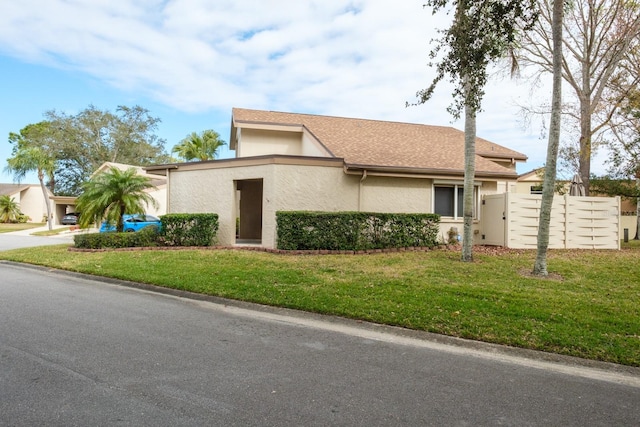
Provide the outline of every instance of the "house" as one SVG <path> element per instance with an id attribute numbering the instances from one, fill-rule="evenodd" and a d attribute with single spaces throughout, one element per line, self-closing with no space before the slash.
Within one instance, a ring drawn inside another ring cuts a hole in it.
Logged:
<path id="1" fill-rule="evenodd" d="M 178 163 L 145 167 L 146 173 L 167 177 L 167 209 L 169 213 L 192 212 L 213 212 L 219 215 L 219 243 L 226 245 L 253 242 L 272 249 L 276 244 L 276 212 L 286 210 L 396 212 L 417 213 L 438 213 L 442 216 L 441 231 L 444 237 L 452 226 L 462 231 L 462 199 L 464 168 L 464 132 L 450 127 L 233 108 L 232 112 L 230 147 L 236 154 L 235 158 L 200 162 Z M 484 195 L 512 191 L 517 182 L 516 163 L 526 161 L 526 155 L 477 137 L 475 163 L 475 213 L 474 230 L 476 243 L 481 243 L 480 203 Z"/>
<path id="2" fill-rule="evenodd" d="M 19 206 L 21 212 L 28 217 L 30 222 L 42 222 L 46 221 L 47 213 L 47 207 L 41 186 L 38 184 L 0 184 L 0 195 L 6 195 L 13 199 Z M 49 198 L 53 194 L 47 189 L 46 189 Z"/>
<path id="3" fill-rule="evenodd" d="M 110 162 L 105 162 L 90 176 L 93 177 L 114 167 L 123 171 L 133 168 L 137 170 L 137 174 L 150 178 L 155 188 L 152 188 L 147 191 L 158 203 L 157 207 L 147 205 L 145 210 L 147 214 L 158 216 L 162 215 L 166 213 L 166 203 L 167 199 L 166 192 L 166 179 L 160 176 L 147 174 L 142 167 L 125 164 Z M 59 224 L 62 218 L 65 214 L 72 213 L 76 211 L 75 205 L 76 201 L 76 197 L 68 196 L 55 196 L 51 195 L 50 198 L 53 203 L 52 213 L 54 224 Z"/>

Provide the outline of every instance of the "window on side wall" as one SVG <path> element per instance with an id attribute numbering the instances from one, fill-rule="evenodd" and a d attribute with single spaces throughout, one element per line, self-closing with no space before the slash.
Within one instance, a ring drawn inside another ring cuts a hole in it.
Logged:
<path id="1" fill-rule="evenodd" d="M 464 189 L 462 184 L 454 184 L 450 185 L 434 185 L 434 213 L 438 214 L 443 217 L 451 217 L 455 219 L 462 219 L 464 215 L 463 211 Z M 473 209 L 473 215 L 474 219 L 477 219 L 477 197 L 478 191 L 477 186 L 474 186 Z"/>

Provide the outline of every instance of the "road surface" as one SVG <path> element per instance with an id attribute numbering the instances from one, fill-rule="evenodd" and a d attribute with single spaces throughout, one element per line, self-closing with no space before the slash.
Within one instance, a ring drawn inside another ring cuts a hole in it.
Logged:
<path id="1" fill-rule="evenodd" d="M 74 426 L 103 425 L 140 426 L 457 426 L 507 425 L 514 426 L 640 426 L 640 376 L 637 369 L 594 363 L 575 363 L 573 358 L 538 357 L 534 352 L 514 351 L 495 346 L 434 337 L 430 335 L 328 317 L 229 302 L 203 301 L 157 293 L 59 271 L 0 262 L 0 426 Z"/>

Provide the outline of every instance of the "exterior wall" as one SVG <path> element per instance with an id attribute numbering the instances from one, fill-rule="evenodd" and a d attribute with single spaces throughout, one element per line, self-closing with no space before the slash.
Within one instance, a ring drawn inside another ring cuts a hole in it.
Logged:
<path id="1" fill-rule="evenodd" d="M 149 191 L 149 194 L 157 201 L 158 205 L 157 207 L 150 205 L 146 204 L 145 212 L 150 215 L 159 216 L 163 215 L 167 213 L 167 190 L 166 186 L 161 186 L 157 190 Z"/>
<path id="2" fill-rule="evenodd" d="M 302 155 L 304 156 L 319 157 L 323 157 L 327 156 L 327 152 L 316 140 L 306 133 L 303 133 L 302 138 Z"/>
<path id="3" fill-rule="evenodd" d="M 554 197 L 550 223 L 549 248 L 612 249 L 619 249 L 620 235 L 619 198 L 589 197 L 574 197 L 566 195 Z M 483 208 L 483 228 L 485 235 L 484 244 L 492 244 L 515 248 L 529 249 L 537 247 L 537 238 L 541 199 L 541 195 L 526 195 L 511 193 L 498 195 L 486 196 Z"/>
<path id="4" fill-rule="evenodd" d="M 408 213 L 433 213 L 432 189 L 433 179 L 381 176 L 369 176 L 363 179 L 361 175 L 346 175 L 341 167 L 274 163 L 232 166 L 184 171 L 179 169 L 169 172 L 169 213 L 194 212 L 213 212 L 218 214 L 220 226 L 218 240 L 221 245 L 233 245 L 236 241 L 236 219 L 240 213 L 240 200 L 238 196 L 245 182 L 262 179 L 262 223 L 261 244 L 265 247 L 275 247 L 277 238 L 275 212 L 283 210 L 335 211 L 362 211 Z M 463 220 L 442 218 L 440 228 L 442 240 L 446 240 L 449 229 L 454 226 L 462 235 Z M 479 199 L 488 194 L 493 194 L 500 188 L 506 188 L 506 182 L 482 182 L 479 188 Z M 474 244 L 482 243 L 481 220 L 482 210 L 478 208 L 479 218 L 474 221 Z M 248 192 L 241 197 L 251 197 Z"/>
<path id="5" fill-rule="evenodd" d="M 9 197 L 14 197 L 16 202 L 19 203 L 20 211 L 29 217 L 31 222 L 42 222 L 43 218 L 46 218 L 47 213 L 47 209 L 40 185 L 34 185 L 20 192 L 20 194 L 16 194 Z"/>
<path id="6" fill-rule="evenodd" d="M 291 155 L 303 155 L 303 143 L 302 132 L 290 132 L 269 130 L 269 131 L 254 129 L 242 129 L 242 139 L 240 144 L 238 144 L 237 157 L 247 157 L 276 154 Z"/>
<path id="7" fill-rule="evenodd" d="M 633 215 L 633 216 L 625 215 L 620 217 L 621 221 L 620 222 L 620 239 L 624 238 L 624 229 L 628 229 L 629 239 L 633 239 L 636 234 L 637 226 L 637 216 Z"/>
<path id="8" fill-rule="evenodd" d="M 170 178 L 170 213 L 190 212 L 195 213 L 213 212 L 218 214 L 220 226 L 218 237 L 219 244 L 230 245 L 235 244 L 235 226 L 238 209 L 236 186 L 237 181 L 262 179 L 263 189 L 262 247 L 276 247 L 276 210 L 323 210 L 328 211 L 357 210 L 358 178 L 345 175 L 341 168 L 312 166 L 267 164 L 254 166 L 198 170 L 190 171 L 172 171 Z"/>
<path id="9" fill-rule="evenodd" d="M 402 213 L 422 213 L 431 212 L 431 190 L 432 180 L 426 179 L 369 176 L 360 183 L 361 189 L 360 211 L 373 212 Z"/>

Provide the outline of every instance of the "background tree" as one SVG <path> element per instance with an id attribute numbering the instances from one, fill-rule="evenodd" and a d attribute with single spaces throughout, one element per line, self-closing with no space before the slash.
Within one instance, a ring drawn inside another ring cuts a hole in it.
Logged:
<path id="1" fill-rule="evenodd" d="M 47 151 L 42 146 L 34 146 L 26 142 L 23 140 L 14 148 L 11 156 L 7 161 L 6 171 L 14 175 L 14 180 L 20 181 L 30 172 L 36 172 L 42 191 L 47 213 L 47 223 L 50 231 L 52 228 L 51 203 L 48 196 L 48 190 L 44 183 L 45 176 L 52 179 L 55 168 L 55 161 Z"/>
<path id="2" fill-rule="evenodd" d="M 51 136 L 55 141 L 55 151 L 57 160 L 55 194 L 62 195 L 79 195 L 83 184 L 97 168 L 105 162 L 114 162 L 142 166 L 166 162 L 170 160 L 164 149 L 165 141 L 154 134 L 161 119 L 152 117 L 147 109 L 138 106 L 132 107 L 118 106 L 115 113 L 100 110 L 92 105 L 75 115 L 68 115 L 54 110 L 45 113 L 51 132 Z"/>
<path id="3" fill-rule="evenodd" d="M 473 202 L 475 166 L 476 115 L 481 109 L 481 102 L 484 95 L 484 87 L 488 79 L 488 67 L 492 62 L 505 57 L 510 48 L 514 46 L 518 33 L 531 27 L 537 18 L 537 8 L 535 0 L 489 0 L 480 2 L 469 0 L 427 0 L 425 6 L 432 7 L 434 14 L 449 6 L 455 10 L 454 18 L 450 28 L 439 32 L 443 35 L 430 55 L 432 60 L 444 53 L 436 67 L 436 77 L 428 88 L 417 92 L 418 104 L 426 103 L 431 97 L 438 83 L 448 75 L 455 86 L 453 94 L 454 103 L 447 109 L 455 118 L 459 118 L 463 109 L 465 114 L 465 162 L 463 212 L 464 222 L 462 256 L 462 261 L 472 261 L 473 229 Z"/>
<path id="4" fill-rule="evenodd" d="M 218 154 L 218 149 L 226 144 L 226 142 L 220 139 L 220 135 L 213 130 L 205 130 L 199 134 L 193 132 L 173 147 L 172 152 L 176 153 L 181 158 L 187 161 L 201 161 L 212 160 L 216 158 Z"/>
<path id="5" fill-rule="evenodd" d="M 573 95 L 571 102 L 566 102 L 562 109 L 570 130 L 572 123 L 576 125 L 577 140 L 562 148 L 563 157 L 571 163 L 571 159 L 577 159 L 578 170 L 589 195 L 592 152 L 596 142 L 603 141 L 603 135 L 611 126 L 611 119 L 630 89 L 636 87 L 640 80 L 640 74 L 627 72 L 628 66 L 638 59 L 632 58 L 640 43 L 640 4 L 635 0 L 574 0 L 568 3 L 563 25 L 564 33 L 562 43 L 566 52 L 562 65 L 562 75 Z M 539 70 L 553 73 L 553 45 L 552 41 L 553 7 L 556 2 L 552 0 L 539 0 L 540 18 L 532 31 L 524 33 L 519 54 L 520 62 L 534 66 Z"/>
<path id="6" fill-rule="evenodd" d="M 52 135 L 50 124 L 46 120 L 35 124 L 30 124 L 25 127 L 18 133 L 10 132 L 8 140 L 13 146 L 12 150 L 13 156 L 19 151 L 24 150 L 29 147 L 36 147 L 40 149 L 55 162 L 56 154 L 55 148 L 56 142 Z M 45 184 L 53 194 L 55 185 L 55 172 L 47 175 Z"/>
<path id="7" fill-rule="evenodd" d="M 609 145 L 611 156 L 608 162 L 608 175 L 602 177 L 592 178 L 592 188 L 599 193 L 614 196 L 620 196 L 624 198 L 634 200 L 636 204 L 636 215 L 637 221 L 635 239 L 640 239 L 640 117 L 640 91 L 636 90 L 630 94 L 623 104 L 615 120 L 619 123 L 614 129 L 614 138 Z"/>
<path id="8" fill-rule="evenodd" d="M 85 228 L 94 224 L 98 224 L 103 220 L 116 224 L 116 231 L 123 232 L 123 214 L 145 214 L 145 206 L 151 205 L 157 208 L 157 202 L 146 190 L 154 188 L 149 178 L 137 174 L 136 168 L 129 168 L 126 172 L 112 166 L 110 169 L 95 176 L 83 185 L 83 192 L 76 200 L 76 210 L 83 213 L 79 218 L 80 227 Z"/>
<path id="9" fill-rule="evenodd" d="M 562 98 L 562 65 L 563 61 L 562 44 L 562 34 L 564 2 L 555 0 L 551 17 L 552 45 L 553 84 L 552 89 L 552 103 L 548 143 L 543 184 L 543 189 L 538 228 L 537 241 L 537 252 L 533 270 L 533 275 L 548 276 L 547 263 L 547 257 L 549 238 L 551 213 L 554 194 L 558 152 L 560 141 Z"/>
<path id="10" fill-rule="evenodd" d="M 19 206 L 15 199 L 10 197 L 9 195 L 2 195 L 0 198 L 0 222 L 5 223 L 11 222 L 15 221 L 20 214 L 21 214 Z"/>

